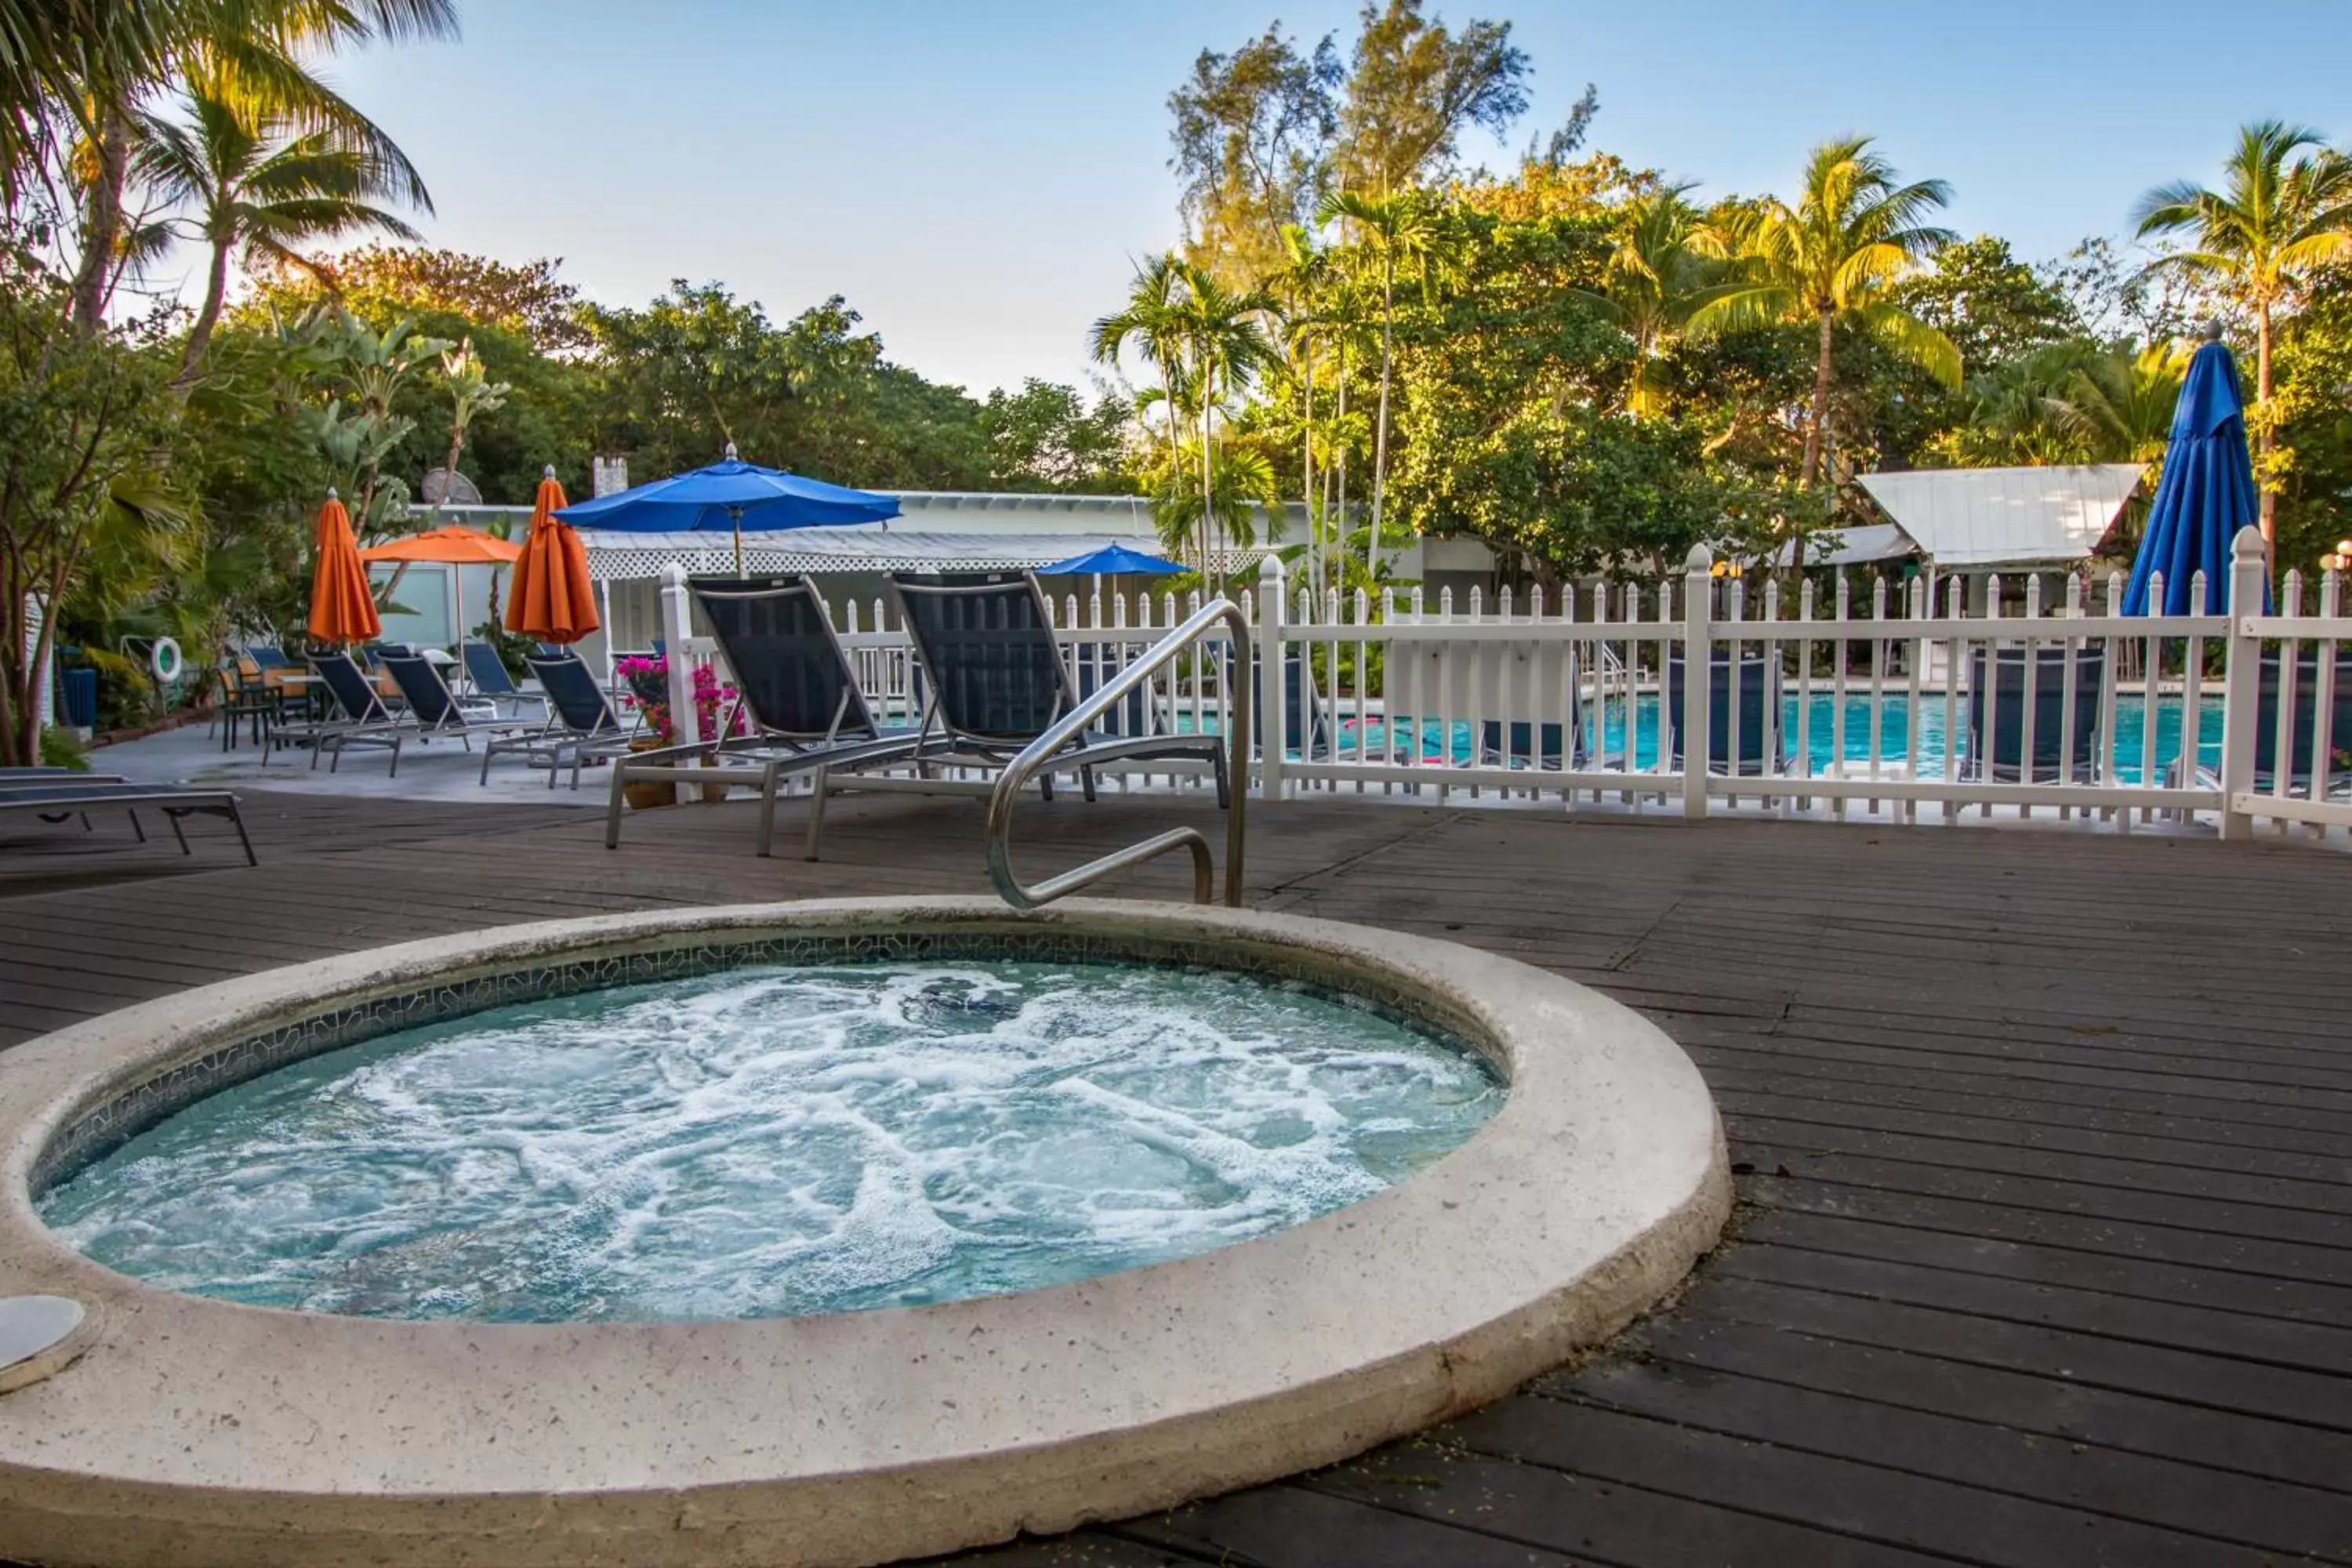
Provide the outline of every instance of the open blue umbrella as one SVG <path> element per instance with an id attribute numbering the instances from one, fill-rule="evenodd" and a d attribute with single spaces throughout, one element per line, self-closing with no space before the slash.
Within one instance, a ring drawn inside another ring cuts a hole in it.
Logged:
<path id="1" fill-rule="evenodd" d="M 2177 405 L 2160 478 L 2123 602 L 2126 615 L 2221 614 L 2225 605 L 2232 542 L 2239 530 L 2257 521 L 2258 503 L 2244 423 L 2244 402 L 2233 358 L 2215 326 L 2191 359 Z M 2207 590 L 2202 605 L 2190 602 L 2194 574 L 2204 572 Z M 2163 604 L 2150 605 L 2151 577 L 2163 574 Z"/>
<path id="2" fill-rule="evenodd" d="M 893 497 L 842 487 L 739 460 L 734 444 L 728 444 L 723 461 L 565 508 L 555 515 L 572 525 L 640 532 L 676 532 L 728 530 L 733 533 L 736 572 L 742 572 L 742 534 L 747 525 L 753 531 L 777 531 L 810 527 L 852 525 L 883 521 L 901 514 L 898 502 Z"/>
<path id="3" fill-rule="evenodd" d="M 1103 575 L 1133 574 L 1160 576 L 1178 574 L 1187 570 L 1181 564 L 1115 543 L 1036 569 L 1037 575 Z"/>

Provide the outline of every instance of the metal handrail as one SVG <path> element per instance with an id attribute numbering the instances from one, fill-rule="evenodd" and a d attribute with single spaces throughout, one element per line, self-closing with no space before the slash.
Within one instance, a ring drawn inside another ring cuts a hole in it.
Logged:
<path id="1" fill-rule="evenodd" d="M 1224 902 L 1238 909 L 1243 901 L 1245 808 L 1249 782 L 1250 682 L 1253 668 L 1251 630 L 1240 606 L 1222 597 L 1202 607 L 1034 740 L 1006 764 L 995 782 L 988 805 L 986 856 L 990 876 L 999 895 L 1014 909 L 1035 909 L 1118 871 L 1183 847 L 1190 850 L 1193 860 L 1195 902 L 1213 901 L 1213 869 L 1208 839 L 1192 826 L 1171 829 L 1028 887 L 1019 881 L 1010 864 L 1010 826 L 1021 789 L 1090 723 L 1142 686 L 1220 621 L 1227 627 L 1234 651 L 1226 693 L 1229 707 L 1227 786 L 1229 803 Z"/>

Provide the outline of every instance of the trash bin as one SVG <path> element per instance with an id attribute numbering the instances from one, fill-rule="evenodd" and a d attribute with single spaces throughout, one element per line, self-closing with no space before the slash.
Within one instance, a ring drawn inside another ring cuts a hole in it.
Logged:
<path id="1" fill-rule="evenodd" d="M 86 731 L 95 731 L 98 702 L 97 670 L 89 668 L 68 668 L 59 670 L 61 721 L 66 726 Z"/>

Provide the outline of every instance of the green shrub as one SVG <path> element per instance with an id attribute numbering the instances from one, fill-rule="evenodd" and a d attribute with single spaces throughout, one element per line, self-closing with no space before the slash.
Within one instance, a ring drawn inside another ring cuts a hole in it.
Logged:
<path id="1" fill-rule="evenodd" d="M 69 768 L 79 772 L 89 772 L 90 765 L 89 756 L 78 734 L 70 729 L 51 725 L 42 728 L 39 739 L 39 763 L 44 766 Z"/>

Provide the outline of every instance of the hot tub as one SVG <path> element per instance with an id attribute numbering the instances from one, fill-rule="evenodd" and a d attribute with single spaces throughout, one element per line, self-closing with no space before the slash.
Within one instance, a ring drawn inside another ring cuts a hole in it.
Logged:
<path id="1" fill-rule="evenodd" d="M 85 1320 L 0 1399 L 0 1555 L 50 1563 L 872 1563 L 1131 1514 L 1326 1463 L 1483 1403 L 1610 1333 L 1674 1285 L 1720 1230 L 1729 1190 L 1713 1105 L 1690 1062 L 1653 1026 L 1569 981 L 1452 944 L 1276 915 L 1076 900 L 1022 916 L 984 900 L 815 902 L 614 917 L 466 934 L 276 971 L 115 1013 L 0 1056 L 0 1293 L 75 1301 Z M 684 1120 L 663 1151 L 720 1160 L 721 1223 L 669 1192 L 628 1223 L 617 1266 L 598 1249 L 613 1225 L 536 1251 L 574 1218 L 536 1169 L 589 1132 L 624 1142 L 663 1117 Z M 399 1100 L 427 1065 L 477 1119 L 393 1169 L 373 1143 L 335 1148 L 355 1083 Z M 673 1013 L 682 1047 L 764 1013 L 916 1023 L 904 1038 L 826 1040 L 778 1059 L 635 1051 Z M 831 1217 L 945 1213 L 956 1237 L 898 1258 L 894 1231 L 844 1274 Z M 1104 1060 L 1118 1028 L 1087 1011 L 1126 988 L 1191 1018 L 1136 1060 Z M 478 1142 L 499 1188 L 436 1226 L 477 1184 L 415 1185 Z M 844 1126 L 873 1131 L 867 1153 L 791 1165 Z M 399 1228 L 343 1244 L 332 1205 L 361 1191 L 351 1224 Z M 798 1099 L 743 1100 L 744 1084 L 794 1076 Z M 814 1204 L 814 1252 L 799 1252 L 793 1204 Z M 924 1196 L 912 1206 L 866 1197 L 895 1181 Z M 138 1175 L 78 1209 L 86 1182 Z M 749 1237 L 780 1251 L 739 1268 Z M 733 1098 L 707 1115 L 708 1076 Z"/>

